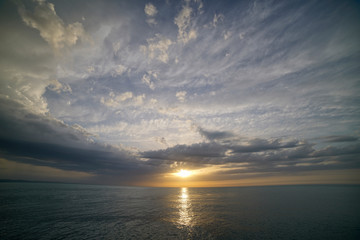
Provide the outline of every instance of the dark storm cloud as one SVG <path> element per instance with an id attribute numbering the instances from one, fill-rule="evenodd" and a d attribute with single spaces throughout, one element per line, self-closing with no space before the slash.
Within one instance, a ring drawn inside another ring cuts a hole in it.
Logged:
<path id="1" fill-rule="evenodd" d="M 65 170 L 72 170 L 83 171 L 96 174 L 117 175 L 121 174 L 129 176 L 135 172 L 144 174 L 148 171 L 137 159 L 131 152 L 113 147 L 109 145 L 103 145 L 95 142 L 86 134 L 76 128 L 67 125 L 46 115 L 38 115 L 27 111 L 22 105 L 11 100 L 0 98 L 0 156 L 6 159 L 36 165 L 53 167 Z"/>
<path id="2" fill-rule="evenodd" d="M 202 143 L 190 145 L 179 145 L 163 150 L 154 151 L 150 151 L 144 152 L 142 156 L 145 158 L 154 159 L 177 161 L 201 162 L 207 159 L 212 159 L 217 158 L 224 157 L 226 149 L 221 145 L 217 143 L 211 142 L 213 143 Z"/>
<path id="3" fill-rule="evenodd" d="M 201 165 L 214 164 L 227 166 L 231 169 L 222 170 L 223 174 L 248 173 L 281 172 L 298 172 L 308 170 L 343 169 L 350 168 L 356 168 L 360 166 L 358 159 L 360 156 L 360 147 L 358 144 L 341 147 L 330 146 L 320 149 L 316 149 L 314 144 L 306 141 L 277 139 L 261 139 L 257 138 L 248 140 L 233 140 L 222 142 L 206 142 L 186 146 L 179 145 L 163 150 L 143 152 L 143 157 L 156 162 L 160 160 L 175 161 L 183 162 L 192 167 L 200 167 Z M 235 134 L 230 135 L 235 137 Z"/>
<path id="4" fill-rule="evenodd" d="M 10 139 L 26 141 L 31 141 L 67 145 L 80 144 L 81 140 L 86 138 L 79 132 L 75 131 L 61 121 L 51 118 L 49 115 L 33 113 L 27 110 L 25 106 L 15 101 L 7 99 L 0 98 L 0 112 L 1 110 L 0 118 L 1 126 L 0 137 L 3 139 Z"/>
<path id="5" fill-rule="evenodd" d="M 223 131 L 209 131 L 199 127 L 198 130 L 200 134 L 204 137 L 209 140 L 219 140 L 235 136 L 231 132 Z"/>

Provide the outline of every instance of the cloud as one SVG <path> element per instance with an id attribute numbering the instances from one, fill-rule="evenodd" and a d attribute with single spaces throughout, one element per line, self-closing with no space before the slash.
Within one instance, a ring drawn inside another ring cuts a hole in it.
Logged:
<path id="1" fill-rule="evenodd" d="M 239 36 L 240 40 L 243 40 L 245 36 L 245 33 L 240 33 Z"/>
<path id="2" fill-rule="evenodd" d="M 55 72 L 56 64 L 52 50 L 47 46 L 46 42 L 23 23 L 17 13 L 15 5 L 11 0 L 2 5 L 1 9 L 0 40 L 0 49 L 1 53 L 0 60 L 0 95 L 17 101 L 25 104 L 28 110 L 39 113 L 45 113 L 49 111 L 47 102 L 43 95 L 50 84 L 54 84 L 54 79 L 58 79 Z M 61 79 L 62 84 L 66 85 Z"/>
<path id="3" fill-rule="evenodd" d="M 20 164 L 33 165 L 35 170 L 40 168 L 35 166 L 48 167 L 52 172 L 56 172 L 60 174 L 69 174 L 78 172 L 80 177 L 115 175 L 122 173 L 128 176 L 123 179 L 132 178 L 126 172 L 147 172 L 146 167 L 141 167 L 141 163 L 136 157 L 134 153 L 127 150 L 116 148 L 107 144 L 96 143 L 90 139 L 93 135 L 87 133 L 85 129 L 77 125 L 71 126 L 45 115 L 39 115 L 28 112 L 22 105 L 10 100 L 0 99 L 1 112 L 0 117 L 1 124 L 0 129 L 0 157 L 7 160 L 5 161 L 16 162 Z"/>
<path id="4" fill-rule="evenodd" d="M 220 140 L 230 138 L 234 136 L 236 136 L 232 133 L 227 131 L 209 131 L 204 129 L 200 127 L 198 127 L 198 130 L 201 135 L 207 139 L 211 141 L 214 140 Z"/>
<path id="5" fill-rule="evenodd" d="M 349 145 L 341 147 L 328 146 L 328 147 L 321 149 L 313 153 L 313 156 L 316 157 L 330 157 L 335 156 L 346 155 L 359 154 L 360 152 L 360 145 L 358 142 L 357 144 Z"/>
<path id="6" fill-rule="evenodd" d="M 288 141 L 284 142 L 280 139 L 268 140 L 264 139 L 260 139 L 256 138 L 258 139 L 253 139 L 249 141 L 246 145 L 240 145 L 232 146 L 231 149 L 234 152 L 243 153 L 254 152 L 258 152 L 270 150 L 276 150 L 284 148 L 292 148 L 297 147 L 301 145 L 301 142 L 297 141 Z"/>
<path id="7" fill-rule="evenodd" d="M 162 159 L 181 161 L 181 159 L 187 159 L 185 161 L 196 163 L 207 164 L 211 163 L 218 164 L 222 164 L 232 162 L 250 162 L 253 160 L 262 161 L 266 161 L 266 158 L 273 158 L 274 154 L 278 156 L 286 152 L 287 155 L 294 158 L 298 157 L 294 151 L 300 149 L 305 152 L 304 146 L 310 146 L 312 145 L 307 145 L 299 141 L 287 141 L 280 139 L 271 140 L 261 139 L 239 140 L 235 140 L 241 138 L 234 138 L 231 140 L 220 142 L 214 142 L 216 141 L 198 143 L 190 145 L 178 145 L 168 149 L 146 152 L 145 153 L 144 157 Z M 212 139 L 223 139 L 229 136 L 236 136 L 232 133 L 228 132 L 204 132 Z M 308 154 L 313 153 L 315 150 L 311 150 Z M 289 149 L 295 149 L 290 151 L 288 151 Z"/>
<path id="8" fill-rule="evenodd" d="M 139 95 L 135 97 L 134 96 L 133 104 L 138 106 L 143 104 L 144 100 L 146 97 L 146 95 L 144 94 L 140 95 Z"/>
<path id="9" fill-rule="evenodd" d="M 180 92 L 176 92 L 176 96 L 177 98 L 180 102 L 184 102 L 186 99 L 187 92 L 185 91 L 178 91 Z"/>
<path id="10" fill-rule="evenodd" d="M 108 97 L 106 98 L 103 97 L 100 99 L 101 103 L 107 106 L 114 108 L 121 107 L 134 106 L 138 106 L 143 104 L 143 101 L 147 95 L 143 94 L 136 96 L 131 92 L 125 92 L 117 95 L 113 92 L 110 92 Z"/>
<path id="11" fill-rule="evenodd" d="M 202 0 L 194 0 L 194 2 L 198 3 L 198 11 L 201 13 L 203 13 L 202 9 L 204 5 L 203 4 Z"/>
<path id="12" fill-rule="evenodd" d="M 154 17 L 155 17 L 158 12 L 156 8 L 152 3 L 148 3 L 147 5 L 146 3 L 144 10 L 147 17 L 146 22 L 150 25 L 156 25 L 157 23 Z"/>
<path id="13" fill-rule="evenodd" d="M 182 42 L 184 44 L 188 43 L 190 40 L 195 39 L 197 38 L 197 34 L 196 30 L 192 28 L 191 24 L 191 20 L 192 8 L 187 5 L 184 5 L 182 9 L 176 17 L 175 16 L 174 22 L 178 27 L 178 41 Z"/>
<path id="14" fill-rule="evenodd" d="M 223 33 L 224 40 L 227 40 L 232 36 L 232 32 L 230 31 L 225 31 L 227 32 Z"/>
<path id="15" fill-rule="evenodd" d="M 110 96 L 113 97 L 115 97 L 116 101 L 117 100 L 120 101 L 124 101 L 133 97 L 133 93 L 131 92 L 126 92 L 121 94 L 117 96 L 116 97 L 115 96 L 112 92 L 111 92 Z"/>
<path id="16" fill-rule="evenodd" d="M 191 122 L 185 119 L 179 119 L 176 117 L 154 117 L 150 119 L 146 118 L 147 114 L 152 114 L 155 116 L 160 116 L 155 112 L 148 110 L 149 101 L 144 101 L 143 104 L 137 107 L 142 110 L 142 114 L 136 111 L 133 111 L 135 115 L 128 111 L 121 109 L 118 114 L 114 115 L 112 122 L 106 122 L 87 128 L 87 130 L 100 136 L 96 139 L 104 139 L 109 142 L 120 143 L 126 146 L 136 146 L 140 151 L 163 148 L 165 146 L 157 140 L 159 136 L 164 136 L 169 147 L 178 144 L 189 144 L 201 141 L 202 140 L 199 135 L 191 126 Z M 132 111 L 135 108 L 131 108 Z"/>
<path id="17" fill-rule="evenodd" d="M 150 25 L 156 25 L 157 23 L 155 19 L 153 18 L 149 18 L 145 21 Z"/>
<path id="18" fill-rule="evenodd" d="M 199 163 L 203 162 L 204 164 L 209 163 L 210 159 L 223 157 L 225 153 L 225 148 L 218 144 L 214 143 L 200 143 L 198 144 L 194 144 L 189 146 L 187 145 L 177 145 L 171 148 L 168 148 L 164 150 L 148 151 L 143 153 L 142 157 L 152 159 L 173 161 L 188 162 L 186 161 Z"/>
<path id="19" fill-rule="evenodd" d="M 121 75 L 125 73 L 127 71 L 127 67 L 124 66 L 120 64 L 118 64 L 115 68 L 116 75 Z"/>
<path id="20" fill-rule="evenodd" d="M 348 136 L 344 135 L 336 136 L 338 135 L 335 135 L 331 136 L 324 136 L 326 137 L 316 138 L 325 142 L 331 143 L 334 142 L 334 143 L 337 142 L 353 142 L 358 140 L 360 138 L 353 136 Z"/>
<path id="21" fill-rule="evenodd" d="M 155 140 L 160 143 L 166 146 L 166 147 L 170 147 L 169 146 L 165 138 L 163 137 L 156 137 Z"/>
<path id="22" fill-rule="evenodd" d="M 224 20 L 224 15 L 222 14 L 214 14 L 213 23 L 212 23 L 214 28 L 215 27 L 216 27 L 218 23 L 223 22 Z"/>
<path id="23" fill-rule="evenodd" d="M 171 40 L 159 34 L 156 34 L 154 38 L 147 39 L 148 45 L 147 47 L 143 45 L 141 46 L 141 50 L 146 54 L 147 54 L 150 59 L 156 59 L 164 63 L 167 63 L 169 59 L 168 53 L 169 45 L 170 47 L 173 43 Z"/>
<path id="24" fill-rule="evenodd" d="M 151 80 L 151 79 L 149 74 L 144 74 L 142 78 L 142 82 L 147 85 L 150 89 L 154 90 L 155 88 L 154 82 L 152 81 Z"/>
<path id="25" fill-rule="evenodd" d="M 313 144 L 304 141 L 300 141 L 280 139 L 258 139 L 238 140 L 242 138 L 238 137 L 228 141 L 218 142 L 213 141 L 209 142 L 205 142 L 189 145 L 178 145 L 162 150 L 151 151 L 143 152 L 143 157 L 155 162 L 162 161 L 166 161 L 182 163 L 189 168 L 205 168 L 210 165 L 217 165 L 221 166 L 219 171 L 225 174 L 243 174 L 287 172 L 297 172 L 319 170 L 339 169 L 358 168 L 360 164 L 355 158 L 359 153 L 359 146 L 355 145 L 343 148 L 332 147 L 316 150 Z M 223 139 L 223 136 L 216 136 L 212 139 Z M 234 180 L 237 177 L 233 175 Z"/>
<path id="26" fill-rule="evenodd" d="M 80 141 L 88 142 L 88 138 L 84 136 L 82 132 L 68 126 L 63 122 L 53 118 L 49 115 L 30 112 L 24 105 L 16 101 L 0 97 L 0 106 L 1 112 L 0 116 L 2 124 L 1 125 L 1 131 L 0 138 L 5 140 L 10 139 L 14 139 L 18 141 L 23 141 L 46 142 L 56 144 L 69 144 L 69 146 Z"/>
<path id="27" fill-rule="evenodd" d="M 127 127 L 128 129 L 130 124 L 127 123 L 122 121 L 119 121 L 115 124 L 111 125 L 107 125 L 101 124 L 90 127 L 87 130 L 94 133 L 99 134 L 108 134 L 121 132 L 124 133 L 125 131 Z"/>
<path id="28" fill-rule="evenodd" d="M 144 10 L 147 16 L 152 17 L 154 17 L 157 13 L 158 12 L 156 8 L 152 3 L 149 3 L 145 5 L 145 9 Z"/>
<path id="29" fill-rule="evenodd" d="M 54 49 L 56 53 L 60 53 L 60 50 L 66 47 L 70 47 L 76 44 L 78 40 L 87 40 L 88 38 L 82 24 L 78 22 L 66 25 L 57 15 L 55 9 L 54 4 L 44 1 L 40 0 L 35 2 L 36 4 L 34 12 L 27 11 L 22 3 L 18 3 L 18 7 L 19 13 L 23 21 L 29 26 L 38 30 L 39 30 L 41 36 L 44 40 L 48 42 L 50 46 Z"/>
<path id="30" fill-rule="evenodd" d="M 57 80 L 53 80 L 49 86 L 48 87 L 49 90 L 54 91 L 58 93 L 67 92 L 71 93 L 72 91 L 72 90 L 69 84 L 63 83 L 61 83 Z"/>

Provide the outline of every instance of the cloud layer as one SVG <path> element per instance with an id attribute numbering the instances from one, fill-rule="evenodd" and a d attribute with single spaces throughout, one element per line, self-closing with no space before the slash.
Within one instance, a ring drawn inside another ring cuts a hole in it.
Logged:
<path id="1" fill-rule="evenodd" d="M 182 168 L 196 169 L 199 173 L 197 180 L 240 180 L 247 176 L 287 176 L 315 171 L 356 171 L 359 167 L 359 129 L 360 109 L 358 64 L 360 57 L 358 4 L 352 1 L 301 1 L 293 0 L 285 2 L 231 1 L 139 1 L 75 1 L 72 6 L 67 2 L 38 1 L 4 1 L 0 10 L 0 157 L 7 166 L 34 166 L 35 171 L 56 169 L 62 177 L 74 170 L 89 182 L 125 184 L 142 184 L 147 181 L 164 181 L 169 174 Z"/>

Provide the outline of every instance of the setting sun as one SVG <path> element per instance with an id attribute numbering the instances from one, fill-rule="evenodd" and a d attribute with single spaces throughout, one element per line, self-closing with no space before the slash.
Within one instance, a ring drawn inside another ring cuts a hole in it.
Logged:
<path id="1" fill-rule="evenodd" d="M 184 178 L 188 177 L 193 174 L 192 173 L 192 172 L 188 170 L 185 170 L 181 169 L 180 171 L 175 174 L 178 176 Z"/>

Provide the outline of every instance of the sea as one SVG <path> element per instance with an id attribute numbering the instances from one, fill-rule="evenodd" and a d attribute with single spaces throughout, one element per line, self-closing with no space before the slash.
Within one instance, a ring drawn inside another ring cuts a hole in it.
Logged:
<path id="1" fill-rule="evenodd" d="M 0 239 L 157 239 L 302 239 L 353 239 L 360 240 L 360 185 L 313 185 L 213 188 L 165 188 L 131 187 L 51 183 L 35 183 L 1 182 L 0 187 Z"/>

